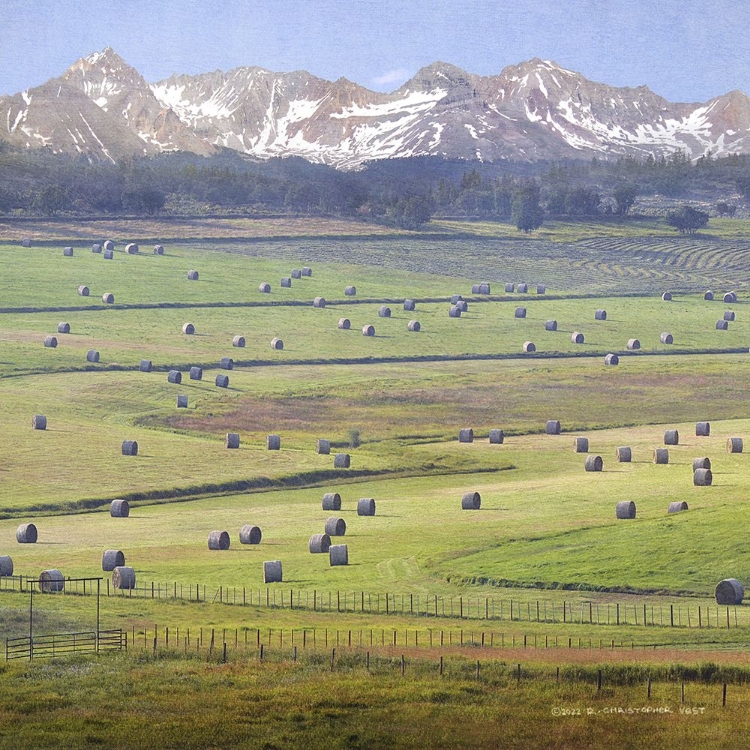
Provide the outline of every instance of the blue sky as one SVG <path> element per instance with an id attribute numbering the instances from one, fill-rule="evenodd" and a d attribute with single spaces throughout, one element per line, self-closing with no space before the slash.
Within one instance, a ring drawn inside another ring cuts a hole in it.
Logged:
<path id="1" fill-rule="evenodd" d="M 440 0 L 21 0 L 0 0 L 0 94 L 15 93 L 62 73 L 74 60 L 110 45 L 151 83 L 176 72 L 197 73 L 254 64 L 277 72 L 303 69 L 329 80 L 344 77 L 375 90 L 392 91 L 423 66 L 440 59 L 481 75 L 496 74 L 505 66 L 535 57 L 550 59 L 593 80 L 620 86 L 645 84 L 671 101 L 701 101 L 737 88 L 750 94 L 750 4 L 743 0 L 461 0 L 447 2 Z"/>

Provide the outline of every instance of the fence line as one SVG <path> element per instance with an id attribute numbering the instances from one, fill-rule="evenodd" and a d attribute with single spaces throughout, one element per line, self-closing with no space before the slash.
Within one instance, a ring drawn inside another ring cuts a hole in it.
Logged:
<path id="1" fill-rule="evenodd" d="M 47 634 L 30 637 L 6 638 L 5 647 L 6 661 L 22 658 L 30 660 L 37 658 L 54 658 L 75 653 L 82 653 L 89 652 L 98 653 L 105 651 L 122 650 L 126 645 L 127 634 L 120 629 L 106 630 Z"/>

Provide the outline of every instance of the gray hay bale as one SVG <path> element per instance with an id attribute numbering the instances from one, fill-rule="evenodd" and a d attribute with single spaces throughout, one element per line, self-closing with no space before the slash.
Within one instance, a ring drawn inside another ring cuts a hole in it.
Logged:
<path id="1" fill-rule="evenodd" d="M 711 290 L 707 290 L 704 294 L 704 300 L 709 301 L 713 301 L 714 299 L 714 294 Z"/>
<path id="2" fill-rule="evenodd" d="M 672 299 L 672 294 L 669 292 L 664 292 L 660 298 L 664 301 L 671 301 Z"/>
<path id="3" fill-rule="evenodd" d="M 472 295 L 476 295 L 480 294 L 480 284 L 473 284 L 471 288 L 471 293 Z"/>
<path id="4" fill-rule="evenodd" d="M 74 255 L 74 251 L 73 247 L 68 246 L 63 249 L 63 253 L 64 257 L 71 257 Z"/>
<path id="5" fill-rule="evenodd" d="M 316 444 L 316 453 L 322 455 L 330 455 L 330 441 L 326 439 L 317 439 Z"/>
<path id="6" fill-rule="evenodd" d="M 351 321 L 347 318 L 340 318 L 338 322 L 338 329 L 343 330 L 350 330 L 351 326 Z"/>
<path id="7" fill-rule="evenodd" d="M 208 542 L 208 550 L 218 550 L 222 551 L 230 549 L 230 536 L 227 531 L 219 530 L 214 530 L 209 533 Z"/>
<path id="8" fill-rule="evenodd" d="M 508 293 L 513 293 L 515 290 L 515 285 L 512 283 L 506 283 L 505 286 L 505 292 Z"/>
<path id="9" fill-rule="evenodd" d="M 292 284 L 292 281 L 290 277 L 282 277 L 280 281 L 280 284 L 281 288 L 291 288 Z"/>
<path id="10" fill-rule="evenodd" d="M 25 523 L 18 526 L 16 533 L 16 538 L 18 543 L 27 544 L 37 543 L 38 535 L 37 527 L 32 523 Z"/>
<path id="11" fill-rule="evenodd" d="M 284 346 L 284 341 L 280 338 L 276 337 L 271 340 L 270 346 L 274 350 L 283 350 Z"/>
<path id="12" fill-rule="evenodd" d="M 168 382 L 175 384 L 181 384 L 182 378 L 182 373 L 177 370 L 170 370 L 168 373 Z"/>
<path id="13" fill-rule="evenodd" d="M 586 472 L 601 472 L 603 469 L 603 461 L 601 455 L 590 455 L 586 457 L 584 467 Z"/>
<path id="14" fill-rule="evenodd" d="M 22 246 L 25 248 L 30 248 L 32 243 L 30 238 L 24 238 L 22 241 Z"/>
<path id="15" fill-rule="evenodd" d="M 605 356 L 604 361 L 605 365 L 615 366 L 619 364 L 619 355 L 612 353 L 610 353 Z"/>
<path id="16" fill-rule="evenodd" d="M 151 372 L 153 368 L 153 364 L 151 360 L 141 360 L 139 366 L 139 371 L 144 372 Z"/>
<path id="17" fill-rule="evenodd" d="M 119 590 L 128 590 L 135 589 L 136 585 L 136 578 L 135 571 L 132 567 L 126 566 L 117 566 L 112 572 L 112 584 L 114 589 Z"/>
<path id="18" fill-rule="evenodd" d="M 574 440 L 574 453 L 588 453 L 589 449 L 589 441 L 587 437 L 575 437 Z"/>
<path id="19" fill-rule="evenodd" d="M 139 246 L 135 243 L 129 243 L 126 247 L 126 253 L 129 254 L 138 254 L 139 252 Z"/>
<path id="20" fill-rule="evenodd" d="M 60 322 L 57 328 L 57 332 L 61 334 L 69 334 L 70 332 L 70 324 L 66 322 Z"/>
<path id="21" fill-rule="evenodd" d="M 415 311 L 416 306 L 415 301 L 410 299 L 406 299 L 403 304 L 403 309 L 406 311 Z"/>
<path id="22" fill-rule="evenodd" d="M 710 422 L 706 421 L 696 422 L 695 435 L 698 436 L 703 436 L 707 437 L 710 436 Z"/>
<path id="23" fill-rule="evenodd" d="M 676 513 L 686 511 L 688 510 L 688 503 L 685 501 L 675 501 L 668 504 L 668 514 Z"/>
<path id="24" fill-rule="evenodd" d="M 87 351 L 86 358 L 88 362 L 93 363 L 98 363 L 100 360 L 100 351 L 92 349 Z"/>
<path id="25" fill-rule="evenodd" d="M 723 319 L 729 322 L 731 322 L 735 321 L 735 312 L 730 310 L 726 310 L 723 315 Z"/>
<path id="26" fill-rule="evenodd" d="M 113 571 L 115 567 L 121 567 L 125 565 L 125 557 L 123 552 L 119 550 L 105 550 L 102 555 L 102 560 L 101 565 L 103 571 L 109 572 Z"/>
<path id="27" fill-rule="evenodd" d="M 113 242 L 114 241 L 108 240 L 104 242 L 103 247 L 104 251 L 114 251 L 115 247 L 115 246 Z"/>
<path id="28" fill-rule="evenodd" d="M 711 469 L 711 463 L 710 458 L 706 457 L 699 457 L 693 459 L 692 465 L 693 471 L 700 469 Z"/>
<path id="29" fill-rule="evenodd" d="M 190 380 L 202 380 L 203 371 L 201 367 L 197 366 L 191 366 L 189 372 L 189 376 Z"/>
<path id="30" fill-rule="evenodd" d="M 595 312 L 595 320 L 601 320 L 603 321 L 607 319 L 607 314 L 606 310 L 602 309 L 597 309 Z"/>
<path id="31" fill-rule="evenodd" d="M 232 347 L 244 348 L 246 344 L 245 336 L 237 335 L 232 338 Z"/>
<path id="32" fill-rule="evenodd" d="M 744 597 L 744 589 L 738 580 L 731 578 L 720 581 L 717 585 L 715 591 L 715 598 L 718 605 L 730 606 L 741 604 Z"/>
<path id="33" fill-rule="evenodd" d="M 266 437 L 266 444 L 267 450 L 280 450 L 281 445 L 280 436 L 278 435 L 271 434 Z"/>
<path id="34" fill-rule="evenodd" d="M 320 309 L 325 308 L 326 304 L 326 301 L 324 297 L 320 296 L 319 297 L 315 297 L 313 301 L 313 306 L 314 308 L 318 308 Z"/>
<path id="35" fill-rule="evenodd" d="M 103 258 L 106 259 L 110 259 L 110 260 L 114 258 L 114 254 L 113 250 L 109 250 L 105 249 L 103 253 Z"/>
<path id="36" fill-rule="evenodd" d="M 185 323 L 182 327 L 182 330 L 183 334 L 190 335 L 194 335 L 195 333 L 195 328 L 194 324 L 187 322 L 189 323 Z"/>
<path id="37" fill-rule="evenodd" d="M 580 332 L 574 331 L 571 335 L 571 342 L 577 344 L 584 344 L 584 335 Z"/>
<path id="38" fill-rule="evenodd" d="M 451 305 L 457 305 L 458 301 L 463 301 L 463 296 L 459 294 L 455 294 L 451 296 Z"/>
<path id="39" fill-rule="evenodd" d="M 618 462 L 624 462 L 628 463 L 632 461 L 632 449 L 628 446 L 621 446 L 616 448 L 616 455 Z"/>
<path id="40" fill-rule="evenodd" d="M 663 332 L 660 336 L 660 343 L 665 344 L 673 344 L 673 335 L 667 332 Z"/>
<path id="41" fill-rule="evenodd" d="M 328 553 L 331 544 L 331 540 L 329 534 L 314 534 L 310 537 L 308 546 L 310 554 Z"/>
<path id="42" fill-rule="evenodd" d="M 115 297 L 113 293 L 104 293 L 102 296 L 102 302 L 106 304 L 114 304 L 115 301 Z"/>
<path id="43" fill-rule="evenodd" d="M 489 429 L 489 444 L 503 444 L 504 440 L 504 433 L 502 429 Z"/>
<path id="44" fill-rule="evenodd" d="M 51 335 L 44 338 L 44 346 L 48 348 L 53 348 L 57 347 L 58 342 L 56 337 Z"/>
<path id="45" fill-rule="evenodd" d="M 526 312 L 527 312 L 525 307 L 517 307 L 516 309 L 515 307 L 514 317 L 517 318 L 525 318 L 526 316 Z"/>
<path id="46" fill-rule="evenodd" d="M 84 285 L 79 285 L 77 289 L 78 296 L 87 297 L 90 295 L 90 290 L 88 286 Z"/>
<path id="47" fill-rule="evenodd" d="M 545 430 L 546 434 L 551 435 L 559 435 L 561 432 L 561 424 L 559 420 L 548 420 L 545 426 Z"/>
<path id="48" fill-rule="evenodd" d="M 290 274 L 292 279 L 301 279 L 302 275 L 302 271 L 299 269 L 293 269 Z"/>
<path id="49" fill-rule="evenodd" d="M 225 445 L 227 449 L 238 449 L 240 446 L 240 437 L 238 433 L 227 433 L 225 440 Z"/>
<path id="50" fill-rule="evenodd" d="M 92 253 L 97 254 L 101 254 L 102 252 L 102 245 L 98 243 L 94 243 L 91 249 Z"/>
<path id="51" fill-rule="evenodd" d="M 665 430 L 664 437 L 664 445 L 679 445 L 679 431 L 675 429 Z"/>
<path id="52" fill-rule="evenodd" d="M 261 528 L 255 525 L 245 524 L 240 530 L 239 538 L 241 544 L 252 545 L 260 544 L 262 537 Z"/>
<path id="53" fill-rule="evenodd" d="M 130 507 L 128 501 L 123 499 L 114 499 L 110 505 L 110 513 L 111 517 L 122 518 L 128 518 L 130 511 Z"/>
<path id="54" fill-rule="evenodd" d="M 712 473 L 710 469 L 706 468 L 697 468 L 693 474 L 693 484 L 696 486 L 712 486 Z"/>
<path id="55" fill-rule="evenodd" d="M 528 292 L 528 284 L 524 283 L 519 283 L 517 286 L 517 292 L 523 294 L 529 293 Z"/>
<path id="56" fill-rule="evenodd" d="M 478 294 L 483 295 L 491 295 L 491 287 L 489 282 L 481 282 L 478 286 Z"/>
<path id="57" fill-rule="evenodd" d="M 657 464 L 664 465 L 669 463 L 669 453 L 668 449 L 664 448 L 658 448 L 654 450 L 654 463 Z"/>
<path id="58" fill-rule="evenodd" d="M 309 267 L 302 267 L 301 272 L 303 277 L 311 277 L 312 275 L 312 269 Z"/>
<path id="59" fill-rule="evenodd" d="M 375 516 L 376 512 L 376 506 L 374 498 L 359 498 L 357 506 L 357 512 L 358 516 Z"/>
<path id="60" fill-rule="evenodd" d="M 548 331 L 557 331 L 558 327 L 557 321 L 555 320 L 549 320 L 545 322 L 545 330 Z"/>
<path id="61" fill-rule="evenodd" d="M 449 308 L 449 317 L 454 318 L 460 318 L 461 316 L 461 310 L 456 306 L 454 305 Z"/>
<path id="62" fill-rule="evenodd" d="M 220 360 L 219 367 L 222 369 L 229 370 L 233 370 L 234 360 L 229 357 L 224 357 Z"/>
<path id="63" fill-rule="evenodd" d="M 270 284 L 266 282 L 261 282 L 263 283 L 260 283 L 258 288 L 261 293 L 267 294 L 271 292 L 271 286 Z"/>
<path id="64" fill-rule="evenodd" d="M 729 303 L 727 304 L 736 303 L 737 301 L 737 297 L 736 293 L 732 292 L 726 292 L 728 293 L 724 294 L 723 299 L 724 303 Z"/>
<path id="65" fill-rule="evenodd" d="M 346 524 L 343 518 L 337 517 L 329 517 L 325 523 L 325 533 L 331 536 L 343 536 L 346 532 Z"/>
<path id="66" fill-rule="evenodd" d="M 362 333 L 364 336 L 373 337 L 375 336 L 375 326 L 369 324 L 362 327 Z"/>
<path id="67" fill-rule="evenodd" d="M 481 497 L 479 492 L 467 492 L 462 497 L 461 504 L 461 508 L 465 510 L 479 510 L 481 505 Z"/>
<path id="68" fill-rule="evenodd" d="M 464 428 L 459 430 L 458 440 L 462 443 L 472 443 L 474 438 L 473 428 Z"/>
<path id="69" fill-rule="evenodd" d="M 339 453 L 334 455 L 334 468 L 350 468 L 351 463 L 351 459 L 350 454 L 346 453 Z"/>
<path id="70" fill-rule="evenodd" d="M 137 441 L 131 440 L 123 440 L 121 448 L 122 455 L 129 456 L 137 456 L 138 452 L 138 445 Z"/>
<path id="71" fill-rule="evenodd" d="M 536 347 L 534 343 L 530 341 L 526 341 L 523 345 L 523 351 L 526 353 L 532 353 L 536 351 Z"/>
<path id="72" fill-rule="evenodd" d="M 356 287 L 354 286 L 346 286 L 344 292 L 345 296 L 356 296 L 357 292 Z"/>
<path id="73" fill-rule="evenodd" d="M 39 588 L 41 592 L 48 593 L 63 592 L 65 585 L 65 578 L 61 571 L 57 569 L 51 569 L 42 571 L 39 577 Z"/>
<path id="74" fill-rule="evenodd" d="M 627 349 L 632 351 L 635 350 L 639 350 L 641 345 L 640 346 L 640 341 L 638 339 L 632 338 L 634 339 L 629 339 L 627 343 Z"/>
<path id="75" fill-rule="evenodd" d="M 47 424 L 47 419 L 45 415 L 34 415 L 32 419 L 32 428 L 36 430 L 46 430 Z"/>
<path id="76" fill-rule="evenodd" d="M 341 508 L 341 497 L 339 493 L 332 492 L 330 493 L 324 493 L 322 500 L 322 509 L 330 511 L 339 511 Z"/>
<path id="77" fill-rule="evenodd" d="M 13 575 L 14 568 L 12 558 L 7 555 L 2 555 L 0 558 L 0 577 L 8 577 Z"/>
<path id="78" fill-rule="evenodd" d="M 391 311 L 390 307 L 386 306 L 381 306 L 378 311 L 378 316 L 382 318 L 390 318 L 391 316 Z"/>
<path id="79" fill-rule="evenodd" d="M 188 396 L 183 394 L 177 395 L 177 403 L 176 401 L 177 408 L 188 408 Z"/>
<path id="80" fill-rule="evenodd" d="M 421 325 L 419 321 L 415 320 L 410 320 L 407 325 L 407 330 L 411 332 L 421 332 Z"/>
<path id="81" fill-rule="evenodd" d="M 329 562 L 331 566 L 344 566 L 348 565 L 348 546 L 344 544 L 339 545 L 331 545 L 329 548 Z"/>
<path id="82" fill-rule="evenodd" d="M 727 440 L 726 447 L 728 453 L 743 453 L 743 439 L 739 437 L 732 437 Z"/>
<path id="83" fill-rule="evenodd" d="M 280 560 L 276 560 L 272 561 L 265 561 L 263 564 L 263 576 L 264 584 L 279 583 L 283 581 L 282 568 L 282 564 Z"/>
<path id="84" fill-rule="evenodd" d="M 716 330 L 728 330 L 728 321 L 724 320 L 725 319 L 721 319 L 716 322 Z"/>
<path id="85" fill-rule="evenodd" d="M 163 245 L 159 244 L 156 244 L 153 249 L 153 254 L 156 255 L 164 255 L 164 249 Z"/>
<path id="86" fill-rule="evenodd" d="M 188 280 L 192 280 L 194 281 L 199 280 L 199 272 L 196 270 L 192 269 L 187 272 L 187 278 Z"/>
<path id="87" fill-rule="evenodd" d="M 228 388 L 229 384 L 229 377 L 226 375 L 218 374 L 215 379 L 215 383 L 216 387 Z"/>
<path id="88" fill-rule="evenodd" d="M 616 519 L 634 519 L 636 516 L 636 504 L 632 501 L 619 501 L 616 506 Z"/>
<path id="89" fill-rule="evenodd" d="M 536 288 L 536 292 L 538 295 L 542 295 L 546 294 L 546 286 L 541 284 L 538 284 Z"/>
<path id="90" fill-rule="evenodd" d="M 460 300 L 460 301 L 456 303 L 456 307 L 463 313 L 468 311 L 468 303 L 464 300 Z"/>

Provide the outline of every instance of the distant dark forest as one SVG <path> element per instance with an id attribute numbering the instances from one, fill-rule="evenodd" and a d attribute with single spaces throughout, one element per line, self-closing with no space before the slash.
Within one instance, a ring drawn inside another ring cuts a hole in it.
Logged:
<path id="1" fill-rule="evenodd" d="M 661 197 L 668 203 L 693 201 L 720 215 L 733 215 L 743 200 L 750 200 L 750 159 L 746 156 L 704 157 L 693 163 L 681 152 L 666 158 L 599 160 L 528 164 L 506 162 L 486 164 L 426 157 L 376 161 L 357 172 L 342 172 L 323 165 L 315 165 L 297 157 L 258 161 L 229 150 L 209 159 L 185 153 L 173 153 L 114 164 L 40 150 L 19 150 L 0 141 L 0 216 L 289 215 L 344 216 L 417 230 L 434 216 L 509 221 L 528 232 L 547 217 L 609 217 L 629 215 L 639 197 Z"/>

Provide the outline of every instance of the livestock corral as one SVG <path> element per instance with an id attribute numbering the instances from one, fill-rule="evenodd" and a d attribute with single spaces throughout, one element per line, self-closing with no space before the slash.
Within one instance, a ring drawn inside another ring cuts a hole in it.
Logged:
<path id="1" fill-rule="evenodd" d="M 480 682 L 479 701 L 513 684 L 532 725 L 550 714 L 530 704 L 585 706 L 581 685 L 554 692 L 545 669 L 574 663 L 594 674 L 628 663 L 638 677 L 611 677 L 609 690 L 659 678 L 671 685 L 661 654 L 685 664 L 712 662 L 714 682 L 730 684 L 729 700 L 747 706 L 742 648 L 750 634 L 750 610 L 743 597 L 750 571 L 747 553 L 750 341 L 750 247 L 737 240 L 649 238 L 555 242 L 474 237 L 304 237 L 252 242 L 133 237 L 125 228 L 112 236 L 47 235 L 0 246 L 0 602 L 7 658 L 20 641 L 33 657 L 33 638 L 90 628 L 121 633 L 123 648 L 150 659 L 248 660 L 271 681 L 299 664 L 305 675 L 346 671 L 352 691 L 364 674 L 397 682 L 431 660 L 454 658 L 456 680 Z M 379 747 L 376 726 L 391 709 L 369 692 L 366 738 Z M 420 691 L 435 692 L 414 677 L 415 715 L 428 722 Z M 436 747 L 489 742 L 484 733 L 447 744 L 434 726 Z M 521 682 L 534 673 L 544 685 L 522 699 Z M 700 694 L 701 705 L 721 709 L 725 694 Z M 625 738 L 611 725 L 598 738 L 603 742 Z M 443 701 L 458 707 L 450 687 Z M 30 632 L 29 595 L 36 610 Z"/>

